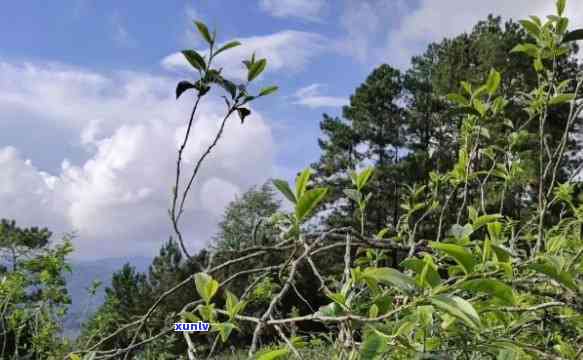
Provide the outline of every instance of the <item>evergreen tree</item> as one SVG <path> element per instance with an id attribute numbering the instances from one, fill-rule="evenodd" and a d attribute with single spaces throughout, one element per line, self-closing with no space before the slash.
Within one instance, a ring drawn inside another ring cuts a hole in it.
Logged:
<path id="1" fill-rule="evenodd" d="M 350 181 L 350 172 L 364 165 L 375 165 L 376 174 L 371 184 L 371 191 L 378 195 L 372 199 L 369 205 L 371 225 L 376 230 L 383 228 L 388 223 L 396 224 L 399 216 L 399 184 L 402 180 L 397 165 L 406 153 L 405 112 L 403 105 L 403 77 L 399 71 L 387 65 L 382 65 L 373 71 L 351 97 L 349 105 L 343 108 L 343 119 L 333 119 L 326 115 L 321 124 L 325 137 L 318 141 L 323 152 L 320 161 L 313 165 L 317 172 L 315 179 L 317 183 L 328 186 L 333 189 L 331 199 L 336 200 L 343 196 L 342 191 Z M 335 220 L 353 212 L 352 208 L 333 203 L 332 213 L 328 220 L 329 225 L 342 225 Z"/>
<path id="2" fill-rule="evenodd" d="M 250 189 L 241 196 L 230 203 L 225 210 L 222 221 L 217 225 L 219 229 L 213 240 L 213 243 L 217 250 L 236 250 L 258 244 L 253 242 L 263 242 L 273 238 L 272 233 L 269 229 L 268 218 L 279 210 L 280 206 L 280 202 L 275 197 L 273 189 L 269 183 L 266 183 L 258 188 L 254 187 Z"/>

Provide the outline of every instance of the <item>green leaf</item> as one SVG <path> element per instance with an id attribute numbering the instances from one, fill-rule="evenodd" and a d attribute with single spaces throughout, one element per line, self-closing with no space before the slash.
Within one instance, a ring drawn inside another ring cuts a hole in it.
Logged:
<path id="1" fill-rule="evenodd" d="M 431 328 L 433 325 L 433 319 L 434 307 L 429 305 L 425 305 L 427 306 L 419 306 L 416 310 L 417 319 L 419 323 L 423 326 L 427 328 Z"/>
<path id="2" fill-rule="evenodd" d="M 282 349 L 273 350 L 259 355 L 257 359 L 258 360 L 274 360 L 287 356 L 289 352 L 289 348 L 280 348 Z"/>
<path id="3" fill-rule="evenodd" d="M 509 250 L 502 246 L 493 244 L 491 246 L 495 254 L 498 261 L 503 262 L 508 262 L 512 259 L 512 254 Z"/>
<path id="4" fill-rule="evenodd" d="M 469 106 L 470 104 L 469 100 L 463 96 L 459 94 L 455 93 L 452 93 L 447 95 L 447 99 L 450 101 L 462 106 Z"/>
<path id="5" fill-rule="evenodd" d="M 469 106 L 463 106 L 465 107 L 460 107 L 452 109 L 453 110 L 448 111 L 448 115 L 450 116 L 465 115 L 472 115 L 477 117 L 481 117 L 483 115 L 474 108 Z"/>
<path id="6" fill-rule="evenodd" d="M 228 322 L 223 322 L 225 323 L 219 323 L 213 324 L 213 328 L 220 333 L 221 340 L 224 344 L 225 343 L 234 329 L 238 329 L 236 325 L 232 323 Z"/>
<path id="7" fill-rule="evenodd" d="M 566 0 L 557 0 L 556 4 L 557 12 L 558 15 L 561 16 L 563 15 L 566 7 Z"/>
<path id="8" fill-rule="evenodd" d="M 419 286 L 424 287 L 428 285 L 431 287 L 435 287 L 439 285 L 441 281 L 439 274 L 433 266 L 433 264 L 429 263 L 427 259 L 425 261 L 420 259 L 414 258 L 409 258 L 402 261 L 400 265 L 404 268 L 414 271 L 418 275 L 417 277 Z"/>
<path id="9" fill-rule="evenodd" d="M 295 198 L 300 199 L 306 191 L 309 180 L 312 174 L 312 170 L 309 168 L 305 168 L 296 178 L 296 187 Z"/>
<path id="10" fill-rule="evenodd" d="M 237 87 L 233 82 L 223 78 L 219 73 L 213 70 L 209 70 L 208 74 L 207 72 L 208 81 L 216 84 L 220 86 L 228 92 L 231 97 L 231 99 L 235 99 L 237 91 Z"/>
<path id="11" fill-rule="evenodd" d="M 457 296 L 438 295 L 431 298 L 431 303 L 438 308 L 455 317 L 463 321 L 466 325 L 475 330 L 479 330 L 481 327 L 481 320 L 479 315 L 474 308 L 471 303 Z"/>
<path id="12" fill-rule="evenodd" d="M 178 99 L 181 95 L 181 94 L 190 89 L 195 88 L 195 85 L 190 82 L 186 81 L 181 81 L 177 84 L 176 91 L 176 99 Z"/>
<path id="13" fill-rule="evenodd" d="M 330 293 L 326 295 L 336 303 L 343 306 L 346 306 L 346 298 L 344 294 L 340 293 Z"/>
<path id="14" fill-rule="evenodd" d="M 540 72 L 544 70 L 544 65 L 540 57 L 536 57 L 533 63 L 533 66 L 536 72 Z"/>
<path id="15" fill-rule="evenodd" d="M 564 37 L 563 39 L 563 43 L 565 43 L 575 41 L 583 40 L 583 29 L 578 29 L 567 33 Z"/>
<path id="16" fill-rule="evenodd" d="M 261 59 L 256 62 L 251 64 L 248 73 L 248 82 L 252 81 L 256 78 L 265 70 L 267 63 L 266 59 Z"/>
<path id="17" fill-rule="evenodd" d="M 195 89 L 197 89 L 199 93 L 199 97 L 200 95 L 201 97 L 208 93 L 210 91 L 210 87 L 201 80 L 198 80 L 194 85 Z"/>
<path id="18" fill-rule="evenodd" d="M 472 225 L 471 224 L 467 224 L 463 226 L 462 226 L 458 224 L 454 224 L 451 228 L 449 232 L 449 234 L 458 240 L 461 240 L 468 237 L 473 233 L 474 229 Z"/>
<path id="19" fill-rule="evenodd" d="M 344 189 L 343 191 L 346 196 L 357 203 L 360 203 L 362 200 L 362 195 L 359 191 L 352 189 Z"/>
<path id="20" fill-rule="evenodd" d="M 530 16 L 529 16 L 535 24 L 537 24 L 539 27 L 542 26 L 542 22 L 540 18 L 537 16 L 532 15 Z"/>
<path id="21" fill-rule="evenodd" d="M 575 99 L 575 95 L 573 94 L 561 94 L 555 96 L 549 101 L 549 105 L 558 105 L 566 103 L 571 101 Z"/>
<path id="22" fill-rule="evenodd" d="M 302 337 L 298 336 L 292 336 L 290 339 L 291 344 L 296 348 L 299 349 L 305 348 L 307 344 Z"/>
<path id="23" fill-rule="evenodd" d="M 501 82 L 501 74 L 497 71 L 495 69 L 491 69 L 488 79 L 486 83 L 486 87 L 489 95 L 492 96 L 495 94 L 499 87 Z"/>
<path id="24" fill-rule="evenodd" d="M 383 283 L 393 285 L 401 289 L 406 292 L 413 292 L 416 288 L 416 283 L 414 279 L 394 269 L 385 267 L 381 268 L 376 267 L 372 267 L 364 270 L 363 275 L 365 279 L 368 278 L 380 283 Z"/>
<path id="25" fill-rule="evenodd" d="M 502 216 L 501 214 L 486 214 L 488 215 L 483 215 L 477 218 L 472 224 L 473 231 L 475 231 L 488 224 L 496 221 L 503 217 Z"/>
<path id="26" fill-rule="evenodd" d="M 277 91 L 278 89 L 278 87 L 276 86 L 272 86 L 264 88 L 263 88 L 260 92 L 258 96 L 266 96 L 271 94 Z"/>
<path id="27" fill-rule="evenodd" d="M 514 295 L 512 288 L 508 285 L 498 280 L 494 279 L 475 279 L 473 280 L 464 281 L 460 286 L 464 289 L 474 293 L 482 292 L 490 295 L 497 298 L 510 305 L 515 303 Z"/>
<path id="28" fill-rule="evenodd" d="M 183 50 L 181 52 L 186 59 L 190 64 L 192 66 L 196 69 L 200 71 L 204 71 L 206 68 L 206 64 L 204 59 L 199 53 L 194 50 Z"/>
<path id="29" fill-rule="evenodd" d="M 430 246 L 433 248 L 444 252 L 455 260 L 463 269 L 466 274 L 472 273 L 476 264 L 474 257 L 461 246 L 453 244 L 440 243 L 434 242 L 430 242 Z"/>
<path id="30" fill-rule="evenodd" d="M 377 233 L 375 237 L 378 239 L 384 239 L 384 236 L 392 229 L 388 228 L 383 228 L 385 229 L 382 229 Z"/>
<path id="31" fill-rule="evenodd" d="M 237 111 L 242 124 L 243 124 L 246 117 L 248 117 L 251 113 L 251 111 L 249 109 L 240 107 L 236 109 Z"/>
<path id="32" fill-rule="evenodd" d="M 473 92 L 472 89 L 472 85 L 468 82 L 465 81 L 461 81 L 462 88 L 466 91 L 467 94 L 471 96 Z"/>
<path id="33" fill-rule="evenodd" d="M 379 312 L 379 307 L 375 304 L 373 304 L 369 309 L 368 313 L 368 317 L 371 318 L 375 318 L 378 316 Z"/>
<path id="34" fill-rule="evenodd" d="M 297 221 L 300 222 L 310 215 L 312 212 L 326 196 L 328 189 L 324 188 L 317 188 L 305 192 L 301 198 L 297 201 L 295 213 Z"/>
<path id="35" fill-rule="evenodd" d="M 227 50 L 241 45 L 242 44 L 238 41 L 232 41 L 224 45 L 215 52 L 214 55 L 216 56 L 222 52 Z"/>
<path id="36" fill-rule="evenodd" d="M 80 356 L 76 354 L 71 353 L 70 355 L 69 353 L 69 359 L 72 360 L 82 360 Z"/>
<path id="37" fill-rule="evenodd" d="M 545 260 L 544 262 L 528 266 L 533 270 L 539 273 L 546 275 L 552 279 L 556 281 L 570 289 L 577 291 L 577 286 L 572 275 L 565 271 L 560 269 L 555 265 L 549 261 Z"/>
<path id="38" fill-rule="evenodd" d="M 539 49 L 536 45 L 528 43 L 524 43 L 526 44 L 520 44 L 514 47 L 511 51 L 511 53 L 519 53 L 521 52 L 526 54 L 531 57 L 537 57 L 539 53 Z"/>
<path id="39" fill-rule="evenodd" d="M 243 301 L 239 301 L 239 300 L 234 294 L 227 290 L 226 295 L 226 308 L 230 318 L 232 319 L 242 311 L 246 305 L 247 304 Z"/>
<path id="40" fill-rule="evenodd" d="M 569 23 L 569 19 L 567 18 L 562 17 L 559 21 L 557 25 L 557 30 L 559 34 L 564 34 L 567 30 Z"/>
<path id="41" fill-rule="evenodd" d="M 209 275 L 203 272 L 195 274 L 195 282 L 196 288 L 198 293 L 207 305 L 216 293 L 219 287 L 219 283 L 215 280 Z"/>
<path id="42" fill-rule="evenodd" d="M 367 168 L 357 175 L 356 180 L 356 184 L 355 184 L 358 190 L 361 191 L 366 185 L 370 179 L 374 172 L 374 167 L 369 167 Z"/>
<path id="43" fill-rule="evenodd" d="M 179 315 L 187 322 L 189 322 L 194 323 L 200 321 L 200 318 L 196 315 L 191 312 L 183 312 Z"/>
<path id="44" fill-rule="evenodd" d="M 320 307 L 317 313 L 318 315 L 326 317 L 333 317 L 338 316 L 345 313 L 341 306 L 334 302 L 327 305 L 323 306 Z"/>
<path id="45" fill-rule="evenodd" d="M 214 40 L 205 24 L 199 21 L 194 21 L 195 24 L 199 32 L 206 42 L 210 45 L 214 44 Z"/>
<path id="46" fill-rule="evenodd" d="M 273 182 L 274 186 L 290 201 L 295 204 L 297 202 L 296 198 L 289 185 L 286 181 L 279 179 L 274 179 Z"/>
<path id="47" fill-rule="evenodd" d="M 472 104 L 473 102 L 473 108 L 481 115 L 479 116 L 483 116 L 486 114 L 487 108 L 486 104 L 479 99 L 478 98 L 474 98 Z"/>
<path id="48" fill-rule="evenodd" d="M 527 20 L 521 20 L 520 23 L 526 30 L 530 35 L 536 39 L 538 39 L 541 31 L 539 26 L 534 22 Z"/>
<path id="49" fill-rule="evenodd" d="M 203 305 L 199 305 L 197 308 L 203 320 L 207 322 L 212 322 L 216 315 L 215 307 L 214 304 L 210 303 L 211 304 Z"/>
<path id="50" fill-rule="evenodd" d="M 374 331 L 372 331 L 367 333 L 359 351 L 361 360 L 374 360 L 379 358 L 387 349 L 387 342 L 384 338 Z"/>

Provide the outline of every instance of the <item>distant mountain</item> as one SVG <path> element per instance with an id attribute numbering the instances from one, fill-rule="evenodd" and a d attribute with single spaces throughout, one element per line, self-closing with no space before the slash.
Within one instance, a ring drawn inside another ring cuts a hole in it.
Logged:
<path id="1" fill-rule="evenodd" d="M 98 307 L 103 303 L 106 287 L 110 286 L 112 274 L 128 262 L 140 272 L 146 272 L 153 258 L 143 257 L 125 257 L 123 258 L 106 258 L 98 260 L 84 261 L 75 261 L 71 262 L 72 272 L 66 276 L 68 290 L 71 297 L 72 303 L 65 319 L 64 328 L 64 335 L 70 338 L 74 338 L 79 334 L 82 322 L 95 312 Z M 90 298 L 88 294 L 88 289 L 95 279 L 102 283 L 94 297 Z"/>

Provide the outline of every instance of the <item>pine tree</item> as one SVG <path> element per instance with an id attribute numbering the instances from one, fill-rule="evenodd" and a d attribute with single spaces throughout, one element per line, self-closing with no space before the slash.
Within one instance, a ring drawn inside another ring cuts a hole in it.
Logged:
<path id="1" fill-rule="evenodd" d="M 318 183 L 332 187 L 332 201 L 342 198 L 342 189 L 348 185 L 350 172 L 365 165 L 374 165 L 377 169 L 374 179 L 370 184 L 372 192 L 376 194 L 369 203 L 371 226 L 378 231 L 389 222 L 396 225 L 399 215 L 400 184 L 402 179 L 397 166 L 405 154 L 406 150 L 405 122 L 406 114 L 404 107 L 403 79 L 400 71 L 387 65 L 381 65 L 370 74 L 362 85 L 358 87 L 350 99 L 350 104 L 343 109 L 343 119 L 333 119 L 325 115 L 321 125 L 325 137 L 318 140 L 323 153 L 319 162 L 313 165 L 317 172 L 315 179 Z M 333 203 L 333 211 L 328 220 L 329 225 L 341 225 L 334 220 L 350 214 L 352 208 Z"/>

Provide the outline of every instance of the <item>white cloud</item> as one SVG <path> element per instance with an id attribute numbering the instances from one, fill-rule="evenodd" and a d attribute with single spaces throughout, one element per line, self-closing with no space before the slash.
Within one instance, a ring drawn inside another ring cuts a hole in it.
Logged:
<path id="1" fill-rule="evenodd" d="M 85 144 L 90 155 L 88 161 L 72 165 L 63 153 L 62 169 L 45 173 L 19 154 L 17 137 L 12 146 L 0 148 L 0 201 L 3 205 L 0 217 L 11 218 L 24 225 L 47 226 L 57 232 L 76 231 L 77 257 L 92 257 L 154 254 L 170 233 L 168 211 L 176 151 L 187 121 L 189 101 L 184 98 L 177 102 L 172 94 L 176 80 L 136 73 L 103 74 L 57 65 L 28 64 L 20 66 L 0 62 L 0 120 L 7 113 L 38 118 L 57 127 L 72 129 L 78 135 L 77 142 Z M 185 236 L 189 249 L 200 249 L 213 233 L 224 207 L 235 195 L 271 176 L 274 150 L 270 128 L 260 114 L 255 112 L 243 125 L 235 118 L 229 120 L 222 141 L 204 164 L 183 217 Z M 202 105 L 200 114 L 193 125 L 191 142 L 185 153 L 186 174 L 219 127 L 224 104 L 211 98 Z"/>
<path id="2" fill-rule="evenodd" d="M 297 72 L 303 69 L 311 59 L 317 56 L 327 49 L 326 40 L 322 35 L 306 32 L 286 30 L 269 35 L 237 39 L 243 44 L 241 46 L 231 49 L 217 57 L 215 66 L 223 69 L 223 73 L 230 77 L 242 80 L 246 78 L 247 71 L 241 61 L 250 58 L 254 51 L 258 58 L 266 58 L 268 63 L 266 72 L 273 72 L 282 71 Z M 165 68 L 172 70 L 193 70 L 180 53 L 174 53 L 163 59 L 162 64 Z"/>
<path id="3" fill-rule="evenodd" d="M 137 42 L 135 38 L 131 35 L 123 21 L 122 17 L 119 13 L 115 12 L 111 17 L 110 21 L 112 29 L 112 37 L 116 44 L 121 47 L 132 48 L 136 46 Z"/>
<path id="4" fill-rule="evenodd" d="M 199 20 L 204 17 L 199 11 L 190 4 L 187 4 L 184 9 L 184 18 L 185 30 L 179 40 L 187 47 L 191 48 L 194 46 L 199 46 L 204 43 L 195 27 L 194 22 L 195 20 Z"/>
<path id="5" fill-rule="evenodd" d="M 345 0 L 340 22 L 346 33 L 337 45 L 340 51 L 353 57 L 360 62 L 367 63 L 378 57 L 381 50 L 379 43 L 385 33 L 386 34 L 393 28 L 398 26 L 399 20 L 405 13 L 408 9 L 406 0 L 394 0 L 390 1 L 380 0 Z"/>
<path id="6" fill-rule="evenodd" d="M 346 105 L 349 103 L 348 99 L 339 97 L 325 96 L 321 94 L 322 84 L 313 84 L 300 89 L 292 96 L 295 98 L 294 104 L 305 106 L 311 108 L 334 107 L 340 107 Z"/>
<path id="7" fill-rule="evenodd" d="M 405 0 L 384 1 L 380 0 L 345 0 L 340 21 L 347 34 L 339 41 L 338 49 L 364 63 L 375 65 L 381 63 L 389 63 L 402 69 L 409 67 L 411 57 L 422 53 L 430 42 L 440 41 L 445 37 L 453 37 L 465 31 L 470 31 L 477 22 L 486 18 L 489 14 L 502 15 L 504 19 L 520 20 L 531 15 L 537 15 L 543 18 L 547 15 L 555 13 L 555 2 L 550 0 L 493 0 L 489 1 L 437 0 L 421 0 L 415 5 Z M 583 1 L 568 0 L 567 14 L 571 19 L 571 28 L 583 28 Z"/>
<path id="8" fill-rule="evenodd" d="M 260 5 L 261 9 L 267 12 L 271 15 L 275 17 L 285 18 L 290 17 L 296 17 L 312 21 L 319 21 L 326 6 L 326 0 L 260 0 Z"/>
<path id="9" fill-rule="evenodd" d="M 408 65 L 411 57 L 423 51 L 428 43 L 440 40 L 445 37 L 451 37 L 470 30 L 478 21 L 486 18 L 489 14 L 502 15 L 505 19 L 512 18 L 516 20 L 526 18 L 530 15 L 537 15 L 542 17 L 555 13 L 555 1 L 543 0 L 500 0 L 478 1 L 442 0 L 422 0 L 418 8 L 408 13 L 402 20 L 399 29 L 390 33 L 386 46 L 385 57 L 400 66 Z M 583 1 L 568 1 L 567 14 L 571 19 L 571 27 L 577 28 L 583 27 Z"/>

